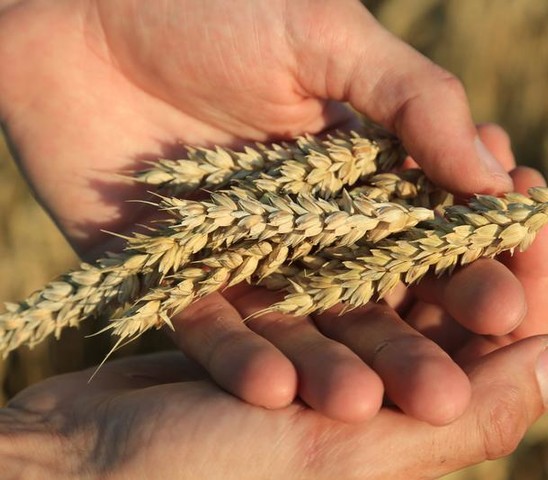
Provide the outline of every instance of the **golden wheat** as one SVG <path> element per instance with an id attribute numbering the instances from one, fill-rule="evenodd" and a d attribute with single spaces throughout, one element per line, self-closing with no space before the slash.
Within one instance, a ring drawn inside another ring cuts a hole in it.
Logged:
<path id="1" fill-rule="evenodd" d="M 310 135 L 301 136 L 291 143 L 275 144 L 268 146 L 257 144 L 257 148 L 246 147 L 242 153 L 218 147 L 214 150 L 189 148 L 187 159 L 173 160 L 164 159 L 154 163 L 152 168 L 135 172 L 132 177 L 137 181 L 155 186 L 174 195 L 192 192 L 200 188 L 209 190 L 218 189 L 231 182 L 244 181 L 249 189 L 278 193 L 296 194 L 305 192 L 318 193 L 324 198 L 337 193 L 342 189 L 379 172 L 387 172 L 400 165 L 406 155 L 397 139 L 380 129 L 370 127 L 361 135 L 355 132 L 349 134 L 337 133 L 322 141 Z"/>
<path id="2" fill-rule="evenodd" d="M 343 311 L 366 304 L 373 298 L 382 299 L 400 282 L 409 285 L 418 281 L 431 269 L 439 275 L 454 268 L 458 264 L 464 265 L 482 257 L 492 257 L 503 251 L 524 250 L 530 245 L 536 234 L 548 221 L 548 188 L 534 188 L 529 191 L 531 198 L 516 194 L 507 194 L 503 199 L 490 196 L 478 196 L 467 206 L 454 206 L 447 208 L 446 217 L 424 222 L 423 228 L 414 228 L 400 232 L 397 239 L 390 238 L 361 246 L 355 245 L 323 248 L 317 254 L 301 257 L 298 266 L 294 263 L 300 255 L 286 245 L 274 241 L 249 242 L 200 261 L 174 275 L 172 283 L 152 291 L 121 316 L 114 318 L 111 327 L 115 333 L 123 338 L 134 336 L 149 328 L 170 324 L 169 318 L 197 299 L 224 286 L 231 286 L 244 280 L 278 290 L 283 289 L 288 292 L 285 299 L 258 313 L 276 312 L 295 315 L 305 315 L 326 310 L 338 303 L 346 304 Z"/>
<path id="3" fill-rule="evenodd" d="M 465 265 L 481 257 L 492 257 L 504 251 L 524 250 L 530 246 L 538 231 L 548 223 L 548 188 L 537 187 L 529 190 L 530 198 L 514 193 L 498 198 L 490 196 L 479 196 L 469 202 L 469 206 L 452 206 L 447 208 L 445 217 L 424 224 L 424 228 L 416 228 L 405 231 L 396 238 L 389 238 L 372 245 L 328 248 L 314 255 L 310 255 L 301 259 L 302 269 L 293 269 L 294 275 L 290 276 L 286 272 L 264 278 L 261 283 L 268 287 L 278 289 L 285 288 L 289 293 L 284 300 L 273 305 L 267 310 L 302 315 L 325 310 L 341 302 L 346 304 L 347 309 L 363 305 L 373 298 L 380 299 L 387 295 L 400 281 L 408 285 L 418 281 L 431 269 L 438 275 L 451 270 L 459 264 Z"/>
<path id="4" fill-rule="evenodd" d="M 240 153 L 224 150 L 190 150 L 190 157 L 202 171 L 189 181 L 187 190 L 206 185 L 213 188 L 232 182 L 224 191 L 210 193 L 208 200 L 198 201 L 160 195 L 154 206 L 170 214 L 170 218 L 149 231 L 125 237 L 127 247 L 121 254 L 111 254 L 92 265 L 83 264 L 80 270 L 69 272 L 18 304 L 8 304 L 6 313 L 0 315 L 0 349 L 5 354 L 23 344 L 32 346 L 48 336 L 91 316 L 109 314 L 112 318 L 109 328 L 122 339 L 136 337 L 149 328 L 170 325 L 170 317 L 199 298 L 224 286 L 244 281 L 287 291 L 286 298 L 266 310 L 301 315 L 324 310 L 342 301 L 349 309 L 386 295 L 400 281 L 411 285 L 431 269 L 438 274 L 483 256 L 491 257 L 505 250 L 524 249 L 531 243 L 537 231 L 548 221 L 548 188 L 530 189 L 530 197 L 513 193 L 501 198 L 479 195 L 465 206 L 451 205 L 453 197 L 430 183 L 421 171 L 386 172 L 400 164 L 404 154 L 396 141 L 378 134 L 374 140 L 340 133 L 323 141 L 307 135 L 294 143 Z M 205 165 L 214 165 L 208 175 L 202 174 Z M 156 175 L 157 168 L 146 171 L 149 179 Z M 256 170 L 266 164 L 267 173 Z M 171 184 L 185 181 L 179 176 Z"/>
<path id="5" fill-rule="evenodd" d="M 85 318 L 107 314 L 114 308 L 134 300 L 151 288 L 157 286 L 167 274 L 176 271 L 187 262 L 191 255 L 201 250 L 207 237 L 181 234 L 176 225 L 168 223 L 159 228 L 151 228 L 149 234 L 137 234 L 126 238 L 127 246 L 125 252 L 100 259 L 93 265 L 83 264 L 80 269 L 63 275 L 23 301 L 6 305 L 6 312 L 0 315 L 0 350 L 5 354 L 23 344 L 33 346 L 53 332 L 57 337 L 63 328 L 76 325 Z M 376 141 L 361 137 L 354 133 L 347 135 L 339 134 L 325 141 L 321 141 L 311 136 L 301 137 L 295 144 L 275 145 L 267 149 L 262 147 L 263 155 L 275 165 L 265 174 L 258 172 L 255 181 L 241 185 L 236 192 L 255 190 L 255 184 L 263 191 L 310 191 L 326 197 L 333 196 L 345 186 L 356 182 L 358 178 L 373 174 L 378 170 L 389 169 L 402 162 L 404 154 L 398 142 L 393 137 L 375 132 Z M 228 154 L 220 148 L 203 156 L 212 164 L 221 164 Z"/>

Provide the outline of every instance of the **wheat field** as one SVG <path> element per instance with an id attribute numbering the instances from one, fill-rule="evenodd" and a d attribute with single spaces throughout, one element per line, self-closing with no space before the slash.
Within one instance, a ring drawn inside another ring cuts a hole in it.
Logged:
<path id="1" fill-rule="evenodd" d="M 364 2 L 386 27 L 462 79 L 468 93 L 476 122 L 497 121 L 509 131 L 518 162 L 533 166 L 548 174 L 548 98 L 544 91 L 548 76 L 548 4 L 545 0 L 508 0 L 504 2 L 492 0 L 378 0 Z M 61 235 L 33 198 L 14 166 L 4 142 L 0 140 L 0 300 L 17 300 L 39 287 L 56 275 L 75 265 L 77 260 Z M 107 335 L 85 340 L 86 326 L 64 333 L 60 342 L 48 341 L 33 350 L 20 349 L 0 365 L 3 399 L 7 398 L 25 386 L 51 375 L 97 363 L 111 347 Z M 548 420 L 541 420 L 531 430 L 515 454 L 508 458 L 484 464 L 447 476 L 445 480 L 548 480 Z M 161 335 L 150 335 L 116 353 L 120 355 L 163 348 L 169 345 Z"/>

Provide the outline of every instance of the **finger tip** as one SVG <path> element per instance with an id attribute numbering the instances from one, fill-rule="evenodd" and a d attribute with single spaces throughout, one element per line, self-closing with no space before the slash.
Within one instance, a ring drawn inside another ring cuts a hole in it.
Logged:
<path id="1" fill-rule="evenodd" d="M 303 379 L 300 390 L 300 394 L 304 401 L 313 408 L 331 419 L 347 423 L 358 423 L 366 421 L 374 417 L 381 408 L 384 394 L 384 387 L 381 379 L 363 363 L 354 364 L 341 365 L 323 378 L 311 379 Z"/>
<path id="2" fill-rule="evenodd" d="M 406 413 L 420 420 L 436 426 L 443 426 L 451 423 L 460 417 L 465 411 L 471 399 L 471 385 L 465 373 L 451 361 L 444 361 L 440 362 L 432 362 L 425 378 L 437 378 L 437 382 L 425 381 L 418 385 L 410 402 L 402 408 Z"/>
<path id="3" fill-rule="evenodd" d="M 384 390 L 380 378 L 378 381 L 368 378 L 361 382 L 348 382 L 344 385 L 339 385 L 336 391 L 332 394 L 322 410 L 328 416 L 333 419 L 347 423 L 360 423 L 369 420 L 375 416 L 381 408 Z"/>
<path id="4" fill-rule="evenodd" d="M 519 166 L 512 171 L 511 174 L 515 188 L 515 190 L 521 193 L 526 194 L 528 189 L 535 186 L 546 187 L 546 181 L 543 175 L 537 170 L 533 168 L 526 166 Z"/>
<path id="5" fill-rule="evenodd" d="M 268 365 L 263 366 L 259 365 L 255 366 L 256 371 L 252 372 L 250 376 L 253 381 L 251 386 L 246 393 L 249 403 L 269 409 L 277 409 L 286 407 L 292 403 L 297 394 L 297 374 L 293 366 L 288 360 L 284 361 L 277 360 L 273 362 L 264 362 Z"/>
<path id="6" fill-rule="evenodd" d="M 503 193 L 513 190 L 513 183 L 512 179 L 504 167 L 501 161 L 499 161 L 481 139 L 479 135 L 474 138 L 474 147 L 476 152 L 477 164 L 479 172 L 478 180 L 486 184 L 483 188 L 480 187 L 476 193 Z"/>
<path id="7" fill-rule="evenodd" d="M 234 362 L 227 361 L 221 371 L 217 373 L 215 380 L 236 396 L 250 404 L 270 409 L 277 409 L 287 407 L 294 399 L 297 392 L 297 373 L 292 363 L 279 351 L 270 349 L 264 349 L 251 356 L 238 359 Z"/>
<path id="8" fill-rule="evenodd" d="M 435 425 L 444 425 L 450 423 L 463 414 L 471 399 L 471 385 L 465 372 L 451 358 L 448 354 L 435 344 L 418 336 L 413 343 L 413 349 L 405 352 L 382 375 L 388 398 L 406 414 L 416 419 Z"/>
<path id="9" fill-rule="evenodd" d="M 525 316 L 527 309 L 525 293 L 520 282 L 508 268 L 498 261 L 487 259 L 481 259 L 457 272 L 447 285 L 445 293 L 445 303 L 450 314 L 463 326 L 478 334 L 489 335 L 505 335 L 517 327 Z"/>

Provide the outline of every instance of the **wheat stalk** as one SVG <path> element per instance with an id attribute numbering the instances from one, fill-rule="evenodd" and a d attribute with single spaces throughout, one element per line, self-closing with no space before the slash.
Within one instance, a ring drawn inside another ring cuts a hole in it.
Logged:
<path id="1" fill-rule="evenodd" d="M 374 297 L 381 300 L 401 281 L 409 285 L 420 280 L 432 267 L 438 276 L 459 264 L 464 265 L 481 257 L 493 257 L 503 251 L 528 248 L 539 229 L 548 222 L 548 188 L 534 188 L 529 191 L 532 198 L 513 193 L 502 199 L 490 196 L 479 196 L 470 202 L 469 206 L 452 206 L 447 209 L 445 218 L 430 221 L 431 228 L 405 230 L 397 240 L 387 239 L 365 246 L 358 246 L 326 248 L 315 255 L 308 255 L 301 260 L 302 268 L 285 264 L 287 260 L 294 260 L 295 256 L 287 246 L 264 241 L 229 250 L 200 261 L 194 266 L 174 275 L 173 282 L 147 294 L 121 316 L 113 319 L 110 329 L 122 339 L 133 337 L 150 328 L 170 323 L 169 318 L 199 298 L 224 286 L 230 286 L 245 280 L 277 290 L 285 289 L 289 292 L 283 300 L 256 314 L 275 312 L 296 315 L 304 315 L 324 311 L 341 302 L 345 304 L 343 311 L 366 304 Z"/>
<path id="2" fill-rule="evenodd" d="M 245 280 L 285 289 L 290 293 L 285 300 L 269 309 L 300 314 L 324 309 L 340 300 L 353 307 L 375 296 L 382 297 L 401 279 L 411 284 L 433 266 L 437 273 L 450 269 L 459 261 L 464 264 L 481 256 L 492 256 L 505 249 L 524 248 L 531 242 L 535 232 L 547 221 L 547 189 L 531 189 L 531 198 L 511 193 L 503 199 L 480 195 L 466 207 L 454 205 L 445 209 L 445 219 L 432 220 L 435 209 L 442 214 L 451 197 L 430 183 L 421 171 L 386 172 L 401 161 L 402 153 L 393 140 L 371 140 L 341 134 L 323 141 L 303 136 L 295 146 L 286 144 L 262 149 L 257 155 L 248 149 L 239 157 L 235 152 L 195 150 L 211 164 L 223 165 L 219 158 L 239 158 L 232 170 L 243 168 L 244 158 L 252 166 L 251 173 L 219 174 L 220 183 L 202 175 L 193 185 L 219 186 L 229 179 L 238 181 L 225 191 L 211 194 L 210 199 L 202 202 L 159 196 L 155 207 L 171 213 L 171 218 L 148 232 L 125 237 L 126 250 L 64 275 L 18 304 L 8 304 L 6 313 L 0 315 L 0 348 L 5 354 L 22 344 L 34 345 L 51 333 L 57 334 L 66 326 L 75 326 L 85 317 L 101 315 L 117 307 L 123 311 L 108 327 L 123 338 L 134 337 L 149 328 L 169 323 L 169 316 L 198 298 L 225 285 Z M 265 174 L 252 169 L 262 164 L 271 166 Z M 360 179 L 366 183 L 346 191 Z"/>
<path id="3" fill-rule="evenodd" d="M 529 247 L 538 231 L 548 223 L 548 188 L 537 187 L 529 190 L 530 198 L 514 193 L 498 198 L 490 196 L 479 196 L 472 200 L 468 206 L 452 206 L 447 208 L 445 219 L 438 219 L 432 222 L 429 228 L 407 230 L 396 239 L 386 239 L 370 246 L 329 248 L 303 259 L 303 267 L 290 276 L 279 274 L 264 278 L 261 284 L 277 289 L 283 288 L 289 292 L 284 300 L 273 305 L 266 310 L 302 315 L 325 310 L 340 302 L 346 303 L 349 309 L 363 305 L 374 297 L 382 299 L 401 281 L 408 285 L 418 281 L 431 269 L 438 275 L 451 270 L 458 264 L 464 265 L 482 257 L 492 257 L 504 251 L 524 250 Z"/>
<path id="4" fill-rule="evenodd" d="M 400 164 L 406 155 L 397 140 L 387 134 L 376 131 L 372 137 L 366 138 L 355 133 L 331 135 L 324 142 L 310 135 L 298 137 L 294 143 L 274 144 L 268 147 L 259 143 L 256 149 L 247 146 L 242 153 L 218 147 L 214 150 L 201 148 L 189 148 L 187 159 L 175 160 L 163 160 L 154 163 L 152 168 L 134 173 L 135 180 L 169 191 L 173 195 L 189 193 L 201 188 L 209 190 L 218 189 L 232 182 L 245 180 L 249 188 L 278 193 L 292 193 L 309 192 L 328 197 L 366 177 L 380 171 L 389 171 Z"/>

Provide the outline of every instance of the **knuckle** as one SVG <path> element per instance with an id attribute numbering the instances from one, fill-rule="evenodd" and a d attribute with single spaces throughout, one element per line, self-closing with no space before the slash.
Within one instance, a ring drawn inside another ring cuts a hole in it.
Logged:
<path id="1" fill-rule="evenodd" d="M 464 85 L 460 79 L 453 74 L 442 69 L 437 70 L 437 80 L 439 87 L 446 95 L 450 95 L 457 98 L 462 99 L 466 99 L 466 93 Z"/>
<path id="2" fill-rule="evenodd" d="M 507 388 L 503 391 L 499 392 L 497 397 L 493 399 L 491 406 L 480 419 L 479 431 L 481 432 L 481 439 L 486 459 L 491 460 L 506 456 L 512 453 L 517 447 L 526 431 L 528 424 L 524 408 L 520 399 L 521 398 L 519 390 L 515 388 Z"/>

